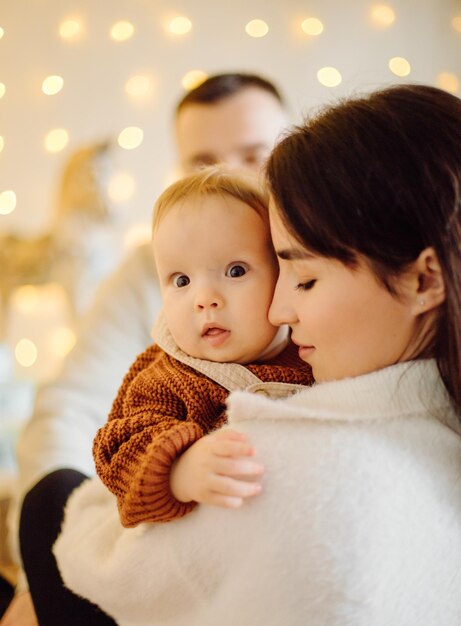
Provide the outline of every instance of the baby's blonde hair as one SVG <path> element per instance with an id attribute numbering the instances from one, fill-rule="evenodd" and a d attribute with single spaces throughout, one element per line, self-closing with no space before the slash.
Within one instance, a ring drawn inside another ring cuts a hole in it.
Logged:
<path id="1" fill-rule="evenodd" d="M 155 204 L 153 215 L 153 232 L 155 232 L 161 221 L 172 207 L 186 199 L 204 197 L 211 195 L 230 196 L 246 204 L 256 211 L 267 225 L 268 223 L 268 193 L 254 176 L 234 172 L 220 166 L 212 166 L 199 171 L 177 181 L 171 185 L 160 195 Z"/>

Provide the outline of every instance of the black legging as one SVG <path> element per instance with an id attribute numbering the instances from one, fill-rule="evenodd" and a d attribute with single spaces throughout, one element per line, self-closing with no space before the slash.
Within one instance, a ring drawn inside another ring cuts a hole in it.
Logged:
<path id="1" fill-rule="evenodd" d="M 35 609 L 40 626 L 115 626 L 115 622 L 93 604 L 74 594 L 64 586 L 52 551 L 52 547 L 58 535 L 62 523 L 64 507 L 71 492 L 87 477 L 83 473 L 69 469 L 62 469 L 49 474 L 33 487 L 24 500 L 20 521 L 20 544 L 22 559 Z"/>

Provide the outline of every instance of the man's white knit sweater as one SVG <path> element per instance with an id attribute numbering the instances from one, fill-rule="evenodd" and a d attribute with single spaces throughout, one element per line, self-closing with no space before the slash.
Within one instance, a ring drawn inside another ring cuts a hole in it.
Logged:
<path id="1" fill-rule="evenodd" d="M 63 530 L 54 550 L 66 584 L 113 615 L 121 626 L 354 626 L 459 626 L 461 620 L 461 443 L 459 415 L 454 410 L 433 360 L 399 364 L 362 377 L 320 384 L 280 401 L 262 395 L 236 391 L 229 398 L 229 426 L 248 434 L 266 468 L 263 493 L 236 511 L 200 506 L 187 517 L 164 525 L 143 524 L 133 530 L 121 528 L 114 497 L 95 479 L 88 481 L 70 497 Z"/>

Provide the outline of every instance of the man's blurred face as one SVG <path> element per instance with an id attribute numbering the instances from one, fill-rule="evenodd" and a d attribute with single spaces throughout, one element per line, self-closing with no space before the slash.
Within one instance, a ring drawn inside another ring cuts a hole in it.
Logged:
<path id="1" fill-rule="evenodd" d="M 226 97 L 216 103 L 186 105 L 179 113 L 176 122 L 178 152 L 182 173 L 187 174 L 201 167 L 218 163 L 223 163 L 233 168 L 241 168 L 259 171 L 274 145 L 281 131 L 288 123 L 281 105 L 273 95 L 257 87 L 247 87 L 234 95 Z"/>

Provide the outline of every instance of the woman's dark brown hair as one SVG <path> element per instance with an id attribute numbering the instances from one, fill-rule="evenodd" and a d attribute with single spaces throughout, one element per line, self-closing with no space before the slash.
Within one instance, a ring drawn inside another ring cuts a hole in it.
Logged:
<path id="1" fill-rule="evenodd" d="M 393 293 L 392 279 L 400 274 L 428 246 L 435 248 L 445 280 L 446 300 L 441 308 L 432 350 L 447 388 L 457 405 L 461 405 L 461 100 L 437 88 L 418 85 L 401 85 L 375 92 L 367 96 L 348 100 L 327 108 L 285 137 L 274 150 L 267 165 L 267 179 L 281 217 L 289 231 L 305 246 L 315 253 L 337 259 L 353 267 L 358 255 L 366 256 L 380 281 Z"/>

